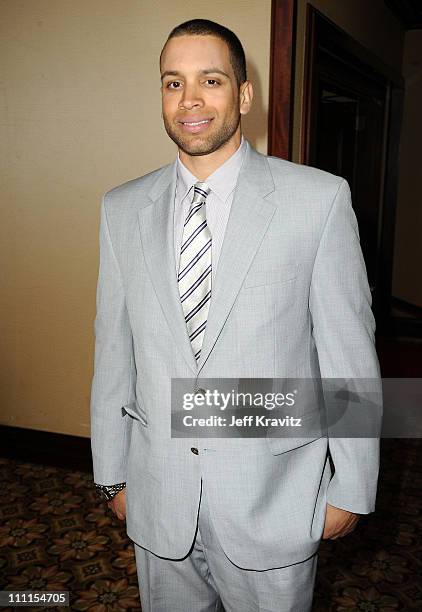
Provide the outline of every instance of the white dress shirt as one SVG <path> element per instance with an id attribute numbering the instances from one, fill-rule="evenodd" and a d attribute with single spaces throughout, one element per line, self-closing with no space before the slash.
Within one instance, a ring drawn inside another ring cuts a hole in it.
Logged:
<path id="1" fill-rule="evenodd" d="M 235 153 L 227 160 L 204 181 L 211 188 L 206 200 L 206 216 L 212 239 L 211 251 L 212 257 L 212 285 L 214 285 L 215 274 L 233 199 L 234 192 L 246 150 L 246 142 L 242 136 L 241 144 Z M 178 273 L 184 222 L 190 207 L 193 195 L 193 185 L 200 181 L 184 166 L 178 154 L 176 161 L 176 185 L 174 215 L 174 237 L 176 272 Z"/>

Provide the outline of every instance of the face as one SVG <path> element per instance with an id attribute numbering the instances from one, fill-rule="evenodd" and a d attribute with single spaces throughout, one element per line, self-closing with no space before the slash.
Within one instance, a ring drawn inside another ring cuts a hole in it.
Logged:
<path id="1" fill-rule="evenodd" d="M 247 82 L 238 87 L 230 59 L 228 47 L 224 41 L 214 36 L 187 36 L 174 37 L 166 43 L 161 57 L 162 101 L 162 112 L 165 128 L 169 136 L 184 153 L 193 156 L 208 155 L 230 143 L 240 132 L 240 117 L 249 110 L 252 95 L 250 83 Z"/>

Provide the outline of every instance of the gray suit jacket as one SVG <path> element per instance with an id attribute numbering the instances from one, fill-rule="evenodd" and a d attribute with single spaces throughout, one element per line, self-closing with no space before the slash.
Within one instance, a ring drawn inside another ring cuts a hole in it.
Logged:
<path id="1" fill-rule="evenodd" d="M 374 346 L 374 326 L 369 288 L 347 181 L 324 171 L 261 155 L 248 145 L 219 260 L 200 361 L 196 364 L 189 341 L 178 291 L 173 244 L 173 215 L 175 176 L 173 164 L 117 187 L 106 194 L 101 207 L 100 264 L 97 297 L 95 364 L 91 402 L 94 481 L 105 485 L 127 481 L 127 533 L 136 543 L 160 556 L 177 560 L 186 556 L 194 539 L 202 481 L 207 490 L 215 528 L 227 556 L 240 567 L 258 570 L 289 565 L 306 559 L 317 551 L 324 524 L 326 503 L 359 513 L 374 511 L 378 470 L 378 443 L 377 439 L 277 438 L 207 440 L 207 451 L 193 454 L 190 447 L 201 447 L 201 440 L 170 437 L 170 391 L 172 378 L 196 378 L 198 387 L 207 388 L 207 379 L 277 377 L 379 378 L 379 366 Z M 336 471 L 333 477 L 327 455 L 328 445 Z"/>

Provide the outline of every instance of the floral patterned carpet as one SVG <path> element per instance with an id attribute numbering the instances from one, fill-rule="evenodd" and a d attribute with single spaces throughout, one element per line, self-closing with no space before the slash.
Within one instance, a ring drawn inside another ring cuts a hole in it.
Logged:
<path id="1" fill-rule="evenodd" d="M 92 474 L 0 459 L 0 590 L 70 590 L 70 610 L 89 610 L 93 612 L 140 610 L 135 562 L 132 546 L 125 533 L 124 527 L 97 497 L 92 485 Z M 356 532 L 344 539 L 323 542 L 320 549 L 317 581 L 313 610 L 317 612 L 337 611 L 392 612 L 399 610 L 422 610 L 422 550 L 419 528 L 421 524 L 420 498 L 422 489 L 421 466 L 421 443 L 417 440 L 383 440 L 380 486 L 376 513 L 362 519 Z"/>

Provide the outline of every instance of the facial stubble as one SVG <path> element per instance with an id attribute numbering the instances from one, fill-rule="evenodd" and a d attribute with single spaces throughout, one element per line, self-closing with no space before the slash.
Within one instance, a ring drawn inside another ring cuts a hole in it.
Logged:
<path id="1" fill-rule="evenodd" d="M 239 110 L 236 115 L 229 122 L 222 125 L 220 129 L 208 136 L 189 137 L 179 133 L 167 119 L 163 112 L 163 120 L 166 131 L 171 140 L 186 154 L 192 156 L 201 156 L 210 154 L 221 148 L 232 138 L 239 126 L 241 118 Z"/>

